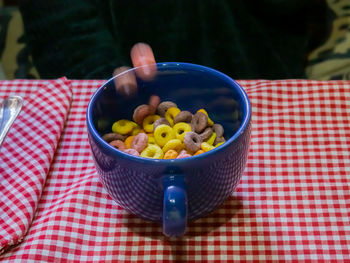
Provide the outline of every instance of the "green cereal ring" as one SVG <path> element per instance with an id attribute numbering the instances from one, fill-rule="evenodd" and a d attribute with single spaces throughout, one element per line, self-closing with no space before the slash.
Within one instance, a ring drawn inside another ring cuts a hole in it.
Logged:
<path id="1" fill-rule="evenodd" d="M 145 132 L 149 133 L 153 132 L 153 126 L 154 122 L 160 118 L 160 116 L 158 115 L 150 115 L 146 117 L 145 117 L 143 121 L 143 128 Z"/>
<path id="2" fill-rule="evenodd" d="M 165 114 L 165 118 L 166 118 L 170 125 L 171 126 L 175 125 L 174 124 L 174 118 L 182 111 L 178 108 L 176 107 L 172 107 L 168 109 Z"/>
<path id="3" fill-rule="evenodd" d="M 162 149 L 164 153 L 165 153 L 170 150 L 174 150 L 178 152 L 179 152 L 184 149 L 184 145 L 181 140 L 177 139 L 174 139 L 170 140 L 164 145 Z"/>
<path id="4" fill-rule="evenodd" d="M 171 127 L 167 125 L 163 124 L 157 127 L 154 132 L 154 137 L 157 144 L 161 147 L 162 147 L 170 140 L 175 139 L 175 133 Z"/>
<path id="5" fill-rule="evenodd" d="M 126 135 L 130 133 L 131 133 L 135 126 L 133 122 L 129 120 L 124 119 L 120 119 L 122 120 L 119 120 L 112 125 L 112 131 L 116 133 L 123 134 L 121 135 Z"/>
<path id="6" fill-rule="evenodd" d="M 156 159 L 162 159 L 164 155 L 163 151 L 162 150 L 158 145 L 150 144 L 141 152 L 140 156 L 142 157 Z"/>
<path id="7" fill-rule="evenodd" d="M 178 122 L 180 123 L 176 123 L 173 127 L 174 133 L 175 131 L 176 138 L 181 140 L 182 142 L 184 139 L 184 135 L 185 137 L 186 132 L 192 132 L 191 127 L 188 123 L 182 122 Z"/>

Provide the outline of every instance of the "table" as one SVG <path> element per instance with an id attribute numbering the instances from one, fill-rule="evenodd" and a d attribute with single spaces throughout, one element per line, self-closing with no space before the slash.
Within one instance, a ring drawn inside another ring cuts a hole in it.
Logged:
<path id="1" fill-rule="evenodd" d="M 72 92 L 71 105 L 48 172 L 44 181 L 33 219 L 21 242 L 4 250 L 0 258 L 4 262 L 22 261 L 35 262 L 125 262 L 133 261 L 156 262 L 197 262 L 215 261 L 230 262 L 234 261 L 251 262 L 350 262 L 350 81 L 276 80 L 239 80 L 251 99 L 253 112 L 251 145 L 246 169 L 235 192 L 221 207 L 206 217 L 190 223 L 187 234 L 179 239 L 167 239 L 162 234 L 160 225 L 142 220 L 128 213 L 114 203 L 103 188 L 96 174 L 87 139 L 85 112 L 90 96 L 102 84 L 104 80 L 65 80 Z M 15 80 L 0 82 L 0 98 L 4 98 L 9 90 L 23 96 L 30 94 L 37 85 L 46 85 L 49 80 Z"/>

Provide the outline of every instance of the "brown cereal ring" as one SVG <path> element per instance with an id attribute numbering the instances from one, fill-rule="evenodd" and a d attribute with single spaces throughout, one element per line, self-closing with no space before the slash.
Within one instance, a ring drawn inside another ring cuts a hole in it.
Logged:
<path id="1" fill-rule="evenodd" d="M 196 133 L 200 133 L 207 127 L 208 123 L 208 118 L 205 114 L 201 112 L 197 112 L 193 117 L 191 123 L 192 128 Z"/>
<path id="2" fill-rule="evenodd" d="M 109 143 L 109 144 L 114 147 L 122 151 L 126 150 L 126 147 L 124 142 L 120 140 L 114 140 Z"/>
<path id="3" fill-rule="evenodd" d="M 224 137 L 222 136 L 220 137 L 216 137 L 213 145 L 216 146 L 218 144 L 226 141 Z"/>
<path id="4" fill-rule="evenodd" d="M 157 127 L 158 126 L 164 124 L 170 126 L 169 122 L 168 121 L 168 120 L 163 117 L 162 117 L 158 119 L 154 122 L 153 127 L 154 127 L 154 131 Z"/>
<path id="5" fill-rule="evenodd" d="M 149 100 L 149 103 L 148 103 L 150 111 L 150 115 L 154 115 L 160 102 L 160 100 L 159 96 L 156 95 L 152 95 Z"/>
<path id="6" fill-rule="evenodd" d="M 158 115 L 161 115 L 159 116 L 164 117 L 167 110 L 172 107 L 177 107 L 177 106 L 174 102 L 168 101 L 163 101 L 165 102 L 161 102 L 158 106 L 157 109 Z"/>
<path id="7" fill-rule="evenodd" d="M 217 136 L 217 138 L 220 137 L 222 137 L 224 133 L 224 129 L 222 125 L 220 124 L 214 124 L 213 127 L 213 129 Z"/>
<path id="8" fill-rule="evenodd" d="M 102 140 L 103 138 L 106 142 L 110 143 L 111 141 L 118 140 L 124 141 L 127 138 L 125 137 L 127 136 L 116 133 L 107 133 L 102 136 Z"/>
<path id="9" fill-rule="evenodd" d="M 141 126 L 142 126 L 144 118 L 148 115 L 150 114 L 150 109 L 149 105 L 143 104 L 141 105 L 139 105 L 134 111 L 133 116 L 133 120 L 138 124 Z"/>
<path id="10" fill-rule="evenodd" d="M 139 152 L 137 150 L 130 148 L 132 149 L 128 149 L 124 150 L 124 152 L 135 156 L 140 156 Z"/>
<path id="11" fill-rule="evenodd" d="M 211 127 L 207 127 L 203 132 L 198 135 L 201 137 L 202 141 L 205 141 L 210 138 L 210 137 L 213 133 L 213 131 Z"/>
<path id="12" fill-rule="evenodd" d="M 140 133 L 134 137 L 131 144 L 131 148 L 136 150 L 140 153 L 147 147 L 148 143 L 148 138 L 147 134 L 143 133 Z"/>
<path id="13" fill-rule="evenodd" d="M 197 133 L 193 132 L 187 132 L 184 137 L 184 143 L 187 150 L 191 152 L 197 152 L 201 147 L 202 140 L 200 136 Z"/>
<path id="14" fill-rule="evenodd" d="M 174 119 L 174 124 L 178 123 L 179 122 L 183 122 L 190 123 L 192 119 L 193 115 L 191 112 L 187 111 L 182 111 L 176 115 Z"/>

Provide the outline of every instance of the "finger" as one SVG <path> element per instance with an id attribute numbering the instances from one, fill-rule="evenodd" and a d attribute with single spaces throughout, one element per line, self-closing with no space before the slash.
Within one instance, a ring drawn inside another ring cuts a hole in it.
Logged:
<path id="1" fill-rule="evenodd" d="M 113 76 L 115 76 L 114 81 L 117 92 L 123 95 L 127 96 L 134 95 L 137 91 L 137 84 L 136 77 L 133 71 L 128 71 L 131 67 L 127 67 L 123 66 L 123 67 L 116 68 L 113 73 Z"/>
<path id="2" fill-rule="evenodd" d="M 145 80 L 149 80 L 153 78 L 156 74 L 157 70 L 155 58 L 153 52 L 151 48 L 148 44 L 144 43 L 136 43 L 132 48 L 130 54 L 132 62 L 134 67 L 141 67 L 136 70 L 136 72 L 137 76 Z"/>

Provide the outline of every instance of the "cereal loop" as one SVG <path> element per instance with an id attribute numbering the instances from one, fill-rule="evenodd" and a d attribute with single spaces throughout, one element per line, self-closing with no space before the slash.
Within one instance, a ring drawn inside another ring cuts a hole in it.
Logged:
<path id="1" fill-rule="evenodd" d="M 205 114 L 207 116 L 208 120 L 208 126 L 213 126 L 214 123 L 210 118 L 206 110 L 205 109 L 201 109 L 196 112 L 201 112 Z"/>
<path id="2" fill-rule="evenodd" d="M 158 115 L 161 115 L 159 116 L 164 117 L 167 110 L 172 107 L 177 107 L 177 105 L 173 102 L 169 101 L 166 101 L 162 102 L 158 105 L 157 110 Z"/>
<path id="3" fill-rule="evenodd" d="M 196 132 L 196 133 L 200 133 L 207 127 L 208 123 L 208 118 L 205 114 L 201 112 L 197 112 L 193 117 L 191 122 L 192 130 Z"/>
<path id="4" fill-rule="evenodd" d="M 131 148 L 131 144 L 133 139 L 134 139 L 135 136 L 133 135 L 128 137 L 127 137 L 124 142 L 126 147 L 126 149 L 127 149 Z"/>
<path id="5" fill-rule="evenodd" d="M 139 152 L 137 150 L 133 149 L 125 149 L 124 152 L 135 156 L 140 156 Z"/>
<path id="6" fill-rule="evenodd" d="M 112 125 L 112 131 L 116 133 L 118 133 L 124 135 L 131 133 L 134 127 L 134 126 L 133 122 L 128 120 L 122 119 L 120 120 L 119 120 Z"/>
<path id="7" fill-rule="evenodd" d="M 184 144 L 180 141 L 182 140 L 177 139 L 174 139 L 170 140 L 164 145 L 162 149 L 164 153 L 170 150 L 176 150 L 174 151 L 179 152 L 184 149 Z"/>
<path id="8" fill-rule="evenodd" d="M 207 152 L 215 148 L 214 146 L 207 144 L 209 143 L 203 142 L 201 145 L 201 149 L 205 152 Z"/>
<path id="9" fill-rule="evenodd" d="M 216 137 L 216 138 L 213 145 L 216 146 L 218 145 L 216 144 L 220 144 L 221 142 L 221 144 L 225 142 L 226 141 L 224 137 Z"/>
<path id="10" fill-rule="evenodd" d="M 148 138 L 148 144 L 156 144 L 153 132 L 152 134 L 147 134 Z"/>
<path id="11" fill-rule="evenodd" d="M 164 155 L 163 151 L 162 150 L 159 146 L 155 145 L 148 145 L 141 153 L 141 157 L 143 157 L 155 159 L 162 159 Z"/>
<path id="12" fill-rule="evenodd" d="M 216 134 L 218 138 L 223 136 L 224 132 L 224 129 L 222 125 L 220 124 L 214 124 L 213 127 L 213 129 Z"/>
<path id="13" fill-rule="evenodd" d="M 161 117 L 155 121 L 153 125 L 154 131 L 159 125 L 164 124 L 170 126 L 169 122 L 163 117 Z"/>
<path id="14" fill-rule="evenodd" d="M 213 132 L 209 139 L 205 142 L 209 144 L 209 145 L 213 145 L 216 138 L 216 134 L 217 133 Z"/>
<path id="15" fill-rule="evenodd" d="M 111 141 L 109 144 L 114 147 L 122 151 L 123 151 L 127 148 L 126 147 L 123 141 L 119 140 L 113 140 L 115 141 Z"/>
<path id="16" fill-rule="evenodd" d="M 184 140 L 184 137 L 187 132 L 192 132 L 191 127 L 188 123 L 182 122 L 178 122 L 180 123 L 176 123 L 173 127 L 173 129 L 175 133 L 176 138 L 182 141 Z"/>
<path id="17" fill-rule="evenodd" d="M 175 125 L 174 124 L 174 119 L 177 115 L 178 114 L 180 113 L 180 109 L 176 107 L 172 107 L 168 109 L 165 114 L 165 118 L 166 118 L 170 125 L 171 126 Z"/>
<path id="18" fill-rule="evenodd" d="M 184 158 L 193 156 L 190 154 L 185 150 L 184 150 L 180 152 L 176 159 Z"/>
<path id="19" fill-rule="evenodd" d="M 208 140 L 213 133 L 213 129 L 211 127 L 207 127 L 203 132 L 198 135 L 201 137 L 202 141 L 204 141 Z"/>
<path id="20" fill-rule="evenodd" d="M 175 133 L 171 127 L 167 125 L 162 124 L 157 127 L 154 132 L 154 137 L 157 144 L 161 147 L 162 147 L 170 140 L 175 139 Z"/>
<path id="21" fill-rule="evenodd" d="M 215 145 L 215 147 L 217 147 L 225 143 L 223 142 L 221 142 Z"/>
<path id="22" fill-rule="evenodd" d="M 201 147 L 201 145 L 202 141 L 200 137 L 197 133 L 193 132 L 187 132 L 184 137 L 184 143 L 187 150 L 191 152 L 194 152 L 198 151 Z"/>
<path id="23" fill-rule="evenodd" d="M 174 150 L 171 149 L 167 151 L 164 155 L 163 159 L 176 159 L 178 155 L 178 152 Z"/>
<path id="24" fill-rule="evenodd" d="M 192 155 L 196 156 L 194 155 L 198 155 L 205 152 L 203 150 L 199 150 Z"/>
<path id="25" fill-rule="evenodd" d="M 140 126 L 136 124 L 137 126 L 133 128 L 131 135 L 136 135 L 141 132 L 143 132 L 140 130 L 142 130 Z"/>
<path id="26" fill-rule="evenodd" d="M 146 132 L 151 133 L 149 132 L 153 132 L 153 125 L 156 120 L 160 118 L 160 116 L 158 115 L 150 115 L 146 117 L 145 118 L 143 121 L 143 128 Z"/>
<path id="27" fill-rule="evenodd" d="M 144 118 L 150 114 L 150 110 L 149 105 L 143 104 L 141 105 L 139 105 L 134 111 L 133 116 L 133 120 L 138 124 L 141 126 L 142 126 Z"/>
<path id="28" fill-rule="evenodd" d="M 148 136 L 144 133 L 140 133 L 134 137 L 131 144 L 131 148 L 136 150 L 140 153 L 141 152 L 147 147 L 148 143 Z"/>
<path id="29" fill-rule="evenodd" d="M 126 137 L 127 136 L 116 133 L 112 132 L 114 133 L 108 133 L 102 136 L 102 140 L 103 139 L 107 142 L 109 143 L 110 142 L 114 140 L 119 140 L 124 141 Z"/>
<path id="30" fill-rule="evenodd" d="M 174 122 L 175 124 L 181 122 L 190 123 L 192 119 L 193 114 L 191 112 L 187 111 L 182 111 L 176 115 L 174 119 Z"/>

